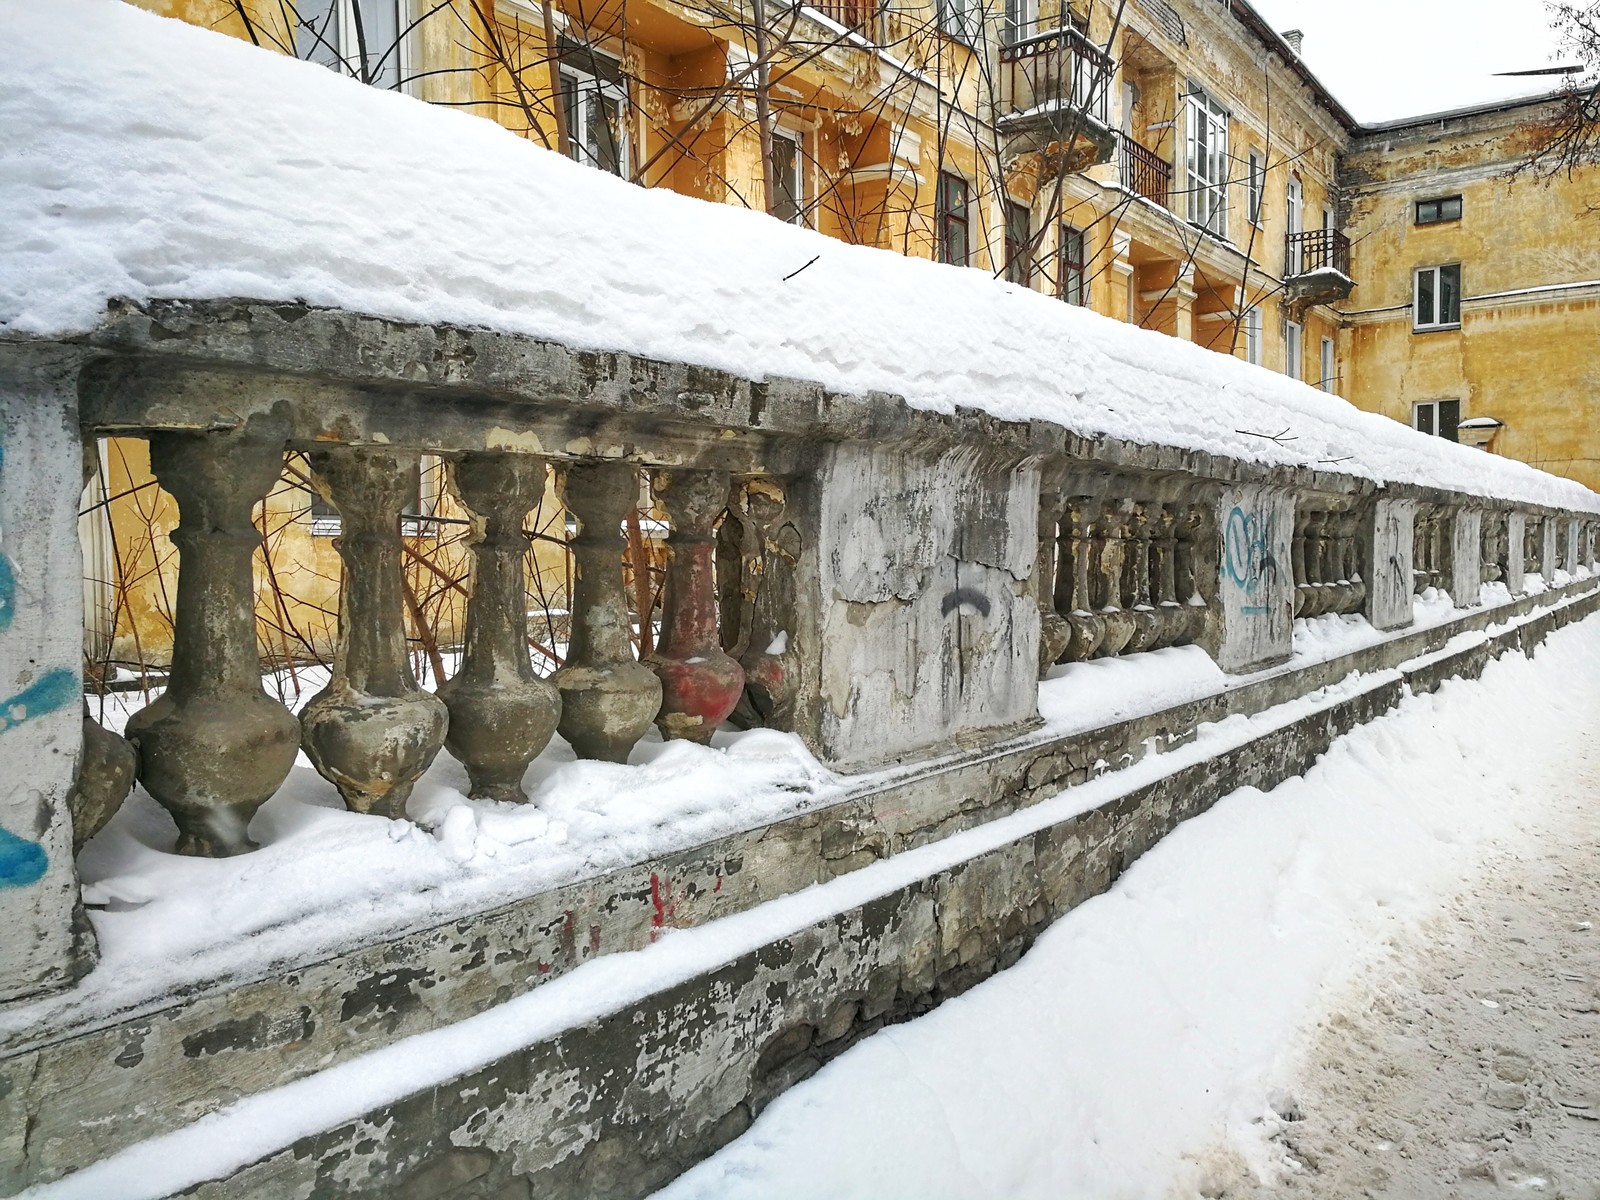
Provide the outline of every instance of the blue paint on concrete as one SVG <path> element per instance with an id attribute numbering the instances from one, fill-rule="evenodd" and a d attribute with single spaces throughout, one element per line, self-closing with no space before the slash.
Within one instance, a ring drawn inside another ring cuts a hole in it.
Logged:
<path id="1" fill-rule="evenodd" d="M 30 886 L 44 876 L 48 863 L 46 852 L 40 844 L 17 836 L 0 827 L 0 888 Z"/>
<path id="2" fill-rule="evenodd" d="M 82 703 L 77 676 L 69 669 L 59 668 L 48 672 L 26 689 L 0 702 L 0 734 L 25 722 L 66 706 Z"/>

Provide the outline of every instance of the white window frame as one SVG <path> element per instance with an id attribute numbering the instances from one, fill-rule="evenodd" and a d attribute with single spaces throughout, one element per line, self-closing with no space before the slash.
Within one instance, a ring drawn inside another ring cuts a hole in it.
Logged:
<path id="1" fill-rule="evenodd" d="M 1001 26 L 1000 30 L 1001 44 L 1005 46 L 1015 45 L 1037 31 L 1038 11 L 1038 0 L 1004 0 L 1001 12 Z M 944 0 L 940 0 L 941 14 L 944 10 Z"/>
<path id="2" fill-rule="evenodd" d="M 612 99 L 617 103 L 618 121 L 617 174 L 626 180 L 631 172 L 631 145 L 630 110 L 626 86 L 602 78 L 568 61 L 563 61 L 558 67 L 561 95 L 556 99 L 564 104 L 567 82 L 573 85 L 575 121 L 568 112 L 567 135 L 574 160 L 597 169 L 605 170 L 588 138 L 590 107 L 601 97 Z"/>
<path id="3" fill-rule="evenodd" d="M 1441 431 L 1441 418 L 1443 405 L 1456 404 L 1456 423 L 1454 428 L 1458 431 L 1462 420 L 1460 405 L 1456 398 L 1448 397 L 1429 401 L 1413 402 L 1411 426 L 1414 430 L 1433 436 L 1446 437 Z M 1423 429 L 1421 417 L 1424 412 L 1429 414 L 1430 429 Z M 1457 436 L 1446 440 L 1459 441 L 1458 432 Z"/>
<path id="4" fill-rule="evenodd" d="M 1330 337 L 1322 337 L 1320 344 L 1320 377 L 1318 386 L 1325 392 L 1333 394 L 1335 390 L 1336 356 L 1334 339 Z"/>
<path id="5" fill-rule="evenodd" d="M 1463 298 L 1461 263 L 1457 262 L 1429 266 L 1415 269 L 1414 276 L 1412 313 L 1414 331 L 1457 329 L 1461 326 L 1461 306 Z M 1442 314 L 1442 273 L 1451 269 L 1455 270 L 1456 306 L 1455 320 L 1449 321 L 1439 319 Z M 1425 275 L 1433 278 L 1433 305 L 1429 320 L 1421 320 L 1422 282 Z"/>
<path id="6" fill-rule="evenodd" d="M 296 55 L 349 76 L 360 78 L 357 62 L 358 43 L 355 13 L 358 1 L 364 17 L 378 7 L 393 3 L 395 17 L 395 41 L 390 44 L 369 47 L 369 54 L 376 56 L 377 64 L 382 62 L 393 46 L 392 60 L 382 66 L 382 74 L 370 85 L 388 90 L 408 91 L 410 61 L 408 28 L 412 21 L 410 0 L 325 0 L 320 4 L 315 0 L 300 0 L 300 4 L 289 11 L 299 13 L 301 25 L 316 24 L 325 11 L 330 18 L 322 28 L 334 34 L 338 46 L 328 46 L 326 32 L 302 45 L 300 30 L 296 30 Z M 383 82 L 383 76 L 392 72 L 392 82 Z"/>
<path id="7" fill-rule="evenodd" d="M 805 138 L 802 131 L 776 125 L 771 132 L 775 143 L 780 139 L 792 145 L 794 149 L 792 185 L 796 211 L 792 217 L 787 218 L 788 222 L 803 227 L 809 225 L 807 206 L 808 196 L 805 145 Z M 776 184 L 776 161 L 773 165 Z"/>
<path id="8" fill-rule="evenodd" d="M 1262 366 L 1263 358 L 1263 321 L 1260 306 L 1252 306 L 1245 311 L 1245 338 L 1246 360 L 1253 365 Z"/>
<path id="9" fill-rule="evenodd" d="M 936 0 L 937 10 L 937 21 L 940 32 L 969 46 L 975 44 L 982 20 L 981 0 Z"/>
<path id="10" fill-rule="evenodd" d="M 1286 249 L 1284 277 L 1291 278 L 1302 273 L 1303 261 L 1303 246 L 1288 240 L 1304 232 L 1304 185 L 1297 175 L 1290 174 L 1286 191 Z"/>
<path id="11" fill-rule="evenodd" d="M 1185 154 L 1188 201 L 1188 218 L 1191 223 L 1226 240 L 1228 235 L 1228 137 L 1229 111 L 1192 81 L 1188 86 L 1186 109 Z"/>
<path id="12" fill-rule="evenodd" d="M 1303 327 L 1298 323 L 1289 320 L 1285 325 L 1285 374 L 1294 379 L 1299 380 L 1303 379 Z"/>

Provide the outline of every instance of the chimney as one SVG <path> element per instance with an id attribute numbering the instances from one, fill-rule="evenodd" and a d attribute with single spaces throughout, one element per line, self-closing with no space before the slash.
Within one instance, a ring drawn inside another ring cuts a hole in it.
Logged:
<path id="1" fill-rule="evenodd" d="M 1304 36 L 1303 31 L 1298 28 L 1282 32 L 1282 37 L 1296 55 L 1300 57 Z"/>

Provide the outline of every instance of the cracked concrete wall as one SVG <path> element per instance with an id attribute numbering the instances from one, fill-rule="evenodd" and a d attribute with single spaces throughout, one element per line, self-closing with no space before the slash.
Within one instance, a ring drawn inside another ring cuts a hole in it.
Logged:
<path id="1" fill-rule="evenodd" d="M 1294 496 L 1284 489 L 1248 485 L 1224 489 L 1216 501 L 1216 519 L 1221 541 L 1219 583 L 1221 633 L 1216 658 L 1223 670 L 1236 673 L 1268 666 L 1287 660 L 1291 653 L 1295 582 L 1291 562 L 1291 541 L 1294 523 Z"/>
<path id="2" fill-rule="evenodd" d="M 814 586 L 818 635 L 813 641 L 816 743 L 827 761 L 850 769 L 873 765 L 980 732 L 1015 727 L 1036 719 L 1039 612 L 1028 591 L 1036 550 L 1039 473 L 962 449 L 941 454 L 863 443 L 843 443 L 826 450 L 811 483 L 817 547 L 808 584 Z"/>
<path id="3" fill-rule="evenodd" d="M 274 1153 L 224 1181 L 202 1184 L 183 1194 L 201 1200 L 507 1200 L 572 1200 L 599 1195 L 625 1200 L 646 1195 L 740 1134 L 775 1096 L 883 1026 L 916 1017 L 1015 962 L 1050 922 L 1103 890 L 1170 829 L 1238 786 L 1270 787 L 1308 768 L 1339 735 L 1452 676 L 1475 677 L 1496 653 L 1531 649 L 1552 630 L 1596 611 L 1600 595 L 1591 588 L 1579 602 L 1388 679 L 1087 812 L 1062 820 L 766 944 L 713 971 L 625 1005 L 611 1016 L 568 1031 Z"/>
<path id="4" fill-rule="evenodd" d="M 1389 630 L 1410 625 L 1414 619 L 1414 535 L 1415 501 L 1381 497 L 1374 500 L 1363 523 L 1363 571 L 1368 583 L 1365 614 L 1376 629 Z"/>
<path id="5" fill-rule="evenodd" d="M 82 570 L 77 513 L 82 463 L 76 392 L 77 360 L 59 350 L 0 347 L 0 668 L 0 754 L 10 766 L 0 785 L 0 1002 L 61 988 L 84 973 L 94 960 L 92 935 L 79 907 L 69 801 L 82 748 Z"/>

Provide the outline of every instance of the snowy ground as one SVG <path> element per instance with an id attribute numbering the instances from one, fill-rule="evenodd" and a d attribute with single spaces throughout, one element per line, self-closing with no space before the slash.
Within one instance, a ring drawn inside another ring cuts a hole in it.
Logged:
<path id="1" fill-rule="evenodd" d="M 1057 922 L 1017 966 L 915 1022 L 878 1033 L 773 1103 L 744 1137 L 661 1193 L 661 1200 L 958 1198 L 1355 1197 L 1369 1194 L 1414 1200 L 1497 1193 L 1589 1198 L 1600 1175 L 1600 1072 L 1597 1068 L 1600 896 L 1594 872 L 1600 770 L 1592 740 L 1600 718 L 1600 621 L 1557 632 L 1530 662 L 1515 654 L 1489 665 L 1482 683 L 1453 682 L 1342 739 L 1314 769 L 1267 794 L 1244 788 L 1180 828 L 1134 865 L 1113 890 Z"/>

